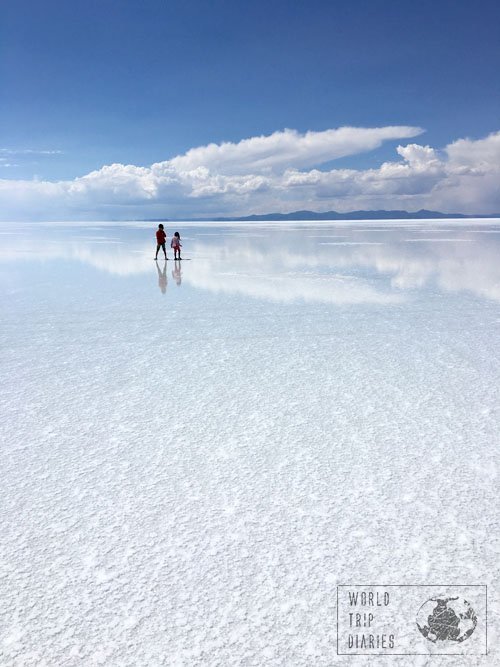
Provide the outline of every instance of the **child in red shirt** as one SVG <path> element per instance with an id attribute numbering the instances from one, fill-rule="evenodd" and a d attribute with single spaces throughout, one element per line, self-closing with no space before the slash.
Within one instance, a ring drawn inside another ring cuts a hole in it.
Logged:
<path id="1" fill-rule="evenodd" d="M 156 236 L 157 244 L 156 252 L 155 261 L 157 260 L 158 254 L 160 247 L 161 247 L 164 253 L 165 260 L 167 260 L 166 249 L 165 247 L 166 237 L 163 224 L 160 223 L 156 232 Z"/>

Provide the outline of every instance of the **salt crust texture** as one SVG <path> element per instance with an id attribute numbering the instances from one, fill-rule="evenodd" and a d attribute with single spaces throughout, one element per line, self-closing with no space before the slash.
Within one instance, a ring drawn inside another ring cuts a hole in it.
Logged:
<path id="1" fill-rule="evenodd" d="M 467 225 L 438 223 L 407 224 L 183 226 L 184 255 L 193 259 L 174 274 L 174 261 L 155 267 L 146 226 L 110 227 L 30 226 L 2 227 L 1 277 L 3 285 L 1 422 L 2 482 L 0 488 L 0 663 L 4 665 L 145 665 L 366 665 L 368 659 L 336 656 L 336 584 L 349 583 L 489 584 L 489 657 L 433 657 L 432 665 L 499 665 L 498 420 L 500 289 L 498 224 Z M 425 657 L 376 658 L 378 665 L 430 665 Z"/>

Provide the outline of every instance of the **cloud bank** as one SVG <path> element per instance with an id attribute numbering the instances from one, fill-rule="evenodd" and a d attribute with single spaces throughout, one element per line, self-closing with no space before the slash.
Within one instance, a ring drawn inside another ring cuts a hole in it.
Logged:
<path id="1" fill-rule="evenodd" d="M 267 136 L 249 138 L 236 143 L 213 144 L 194 148 L 183 154 L 147 167 L 119 164 L 111 164 L 72 180 L 54 182 L 38 180 L 0 180 L 0 214 L 4 220 L 55 219 L 123 219 L 155 217 L 187 217 L 234 216 L 273 211 L 285 212 L 300 209 L 348 211 L 358 209 L 408 209 L 430 208 L 447 212 L 488 213 L 500 211 L 500 131 L 478 140 L 460 139 L 439 150 L 416 142 L 397 145 L 395 159 L 372 169 L 320 168 L 331 161 L 377 148 L 387 141 L 411 139 L 424 132 L 420 127 L 390 126 L 380 128 L 361 128 L 345 127 L 301 134 L 293 130 L 280 131 Z"/>

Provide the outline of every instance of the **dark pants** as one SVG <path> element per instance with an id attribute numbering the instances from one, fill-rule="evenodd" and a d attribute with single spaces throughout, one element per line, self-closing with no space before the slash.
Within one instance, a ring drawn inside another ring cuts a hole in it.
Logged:
<path id="1" fill-rule="evenodd" d="M 156 258 L 158 255 L 158 253 L 159 251 L 161 247 L 163 251 L 166 258 L 166 254 L 165 243 L 161 243 L 163 244 L 157 244 L 156 254 Z"/>

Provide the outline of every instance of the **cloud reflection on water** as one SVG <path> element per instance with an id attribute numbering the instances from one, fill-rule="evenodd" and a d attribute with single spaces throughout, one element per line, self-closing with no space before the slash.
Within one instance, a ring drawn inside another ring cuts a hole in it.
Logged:
<path id="1" fill-rule="evenodd" d="M 185 236 L 185 252 L 195 260 L 183 266 L 182 282 L 179 268 L 171 260 L 172 277 L 177 285 L 184 283 L 200 289 L 282 302 L 302 301 L 337 304 L 399 304 L 408 298 L 408 290 L 436 288 L 448 292 L 467 291 L 481 297 L 500 301 L 499 226 L 476 228 L 425 225 L 364 228 L 357 226 L 312 226 L 302 225 L 217 227 L 186 227 L 190 236 Z M 68 260 L 77 261 L 117 276 L 137 275 L 153 271 L 153 242 L 146 243 L 141 232 L 125 228 L 102 229 L 103 234 L 85 235 L 86 228 L 65 229 L 63 239 L 59 230 L 40 228 L 34 239 L 30 236 L 21 240 L 7 234 L 3 236 L 0 257 L 1 262 L 22 261 L 29 258 L 37 261 Z M 167 287 L 162 275 L 162 291 Z M 421 237 L 422 231 L 431 237 Z"/>

